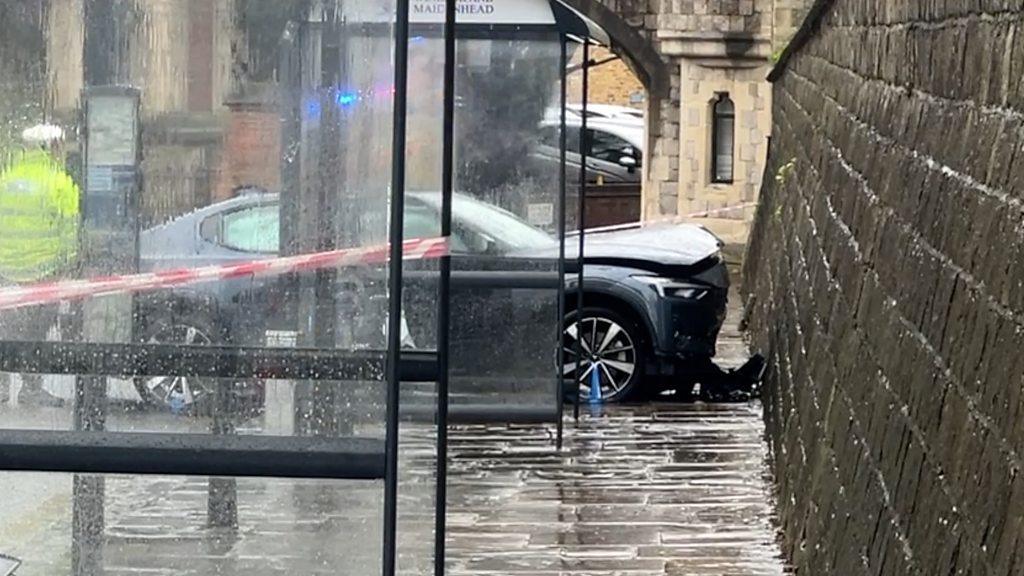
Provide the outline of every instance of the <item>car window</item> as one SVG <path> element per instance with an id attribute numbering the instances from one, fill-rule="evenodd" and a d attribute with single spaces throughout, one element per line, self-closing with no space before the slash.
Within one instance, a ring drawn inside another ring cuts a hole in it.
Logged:
<path id="1" fill-rule="evenodd" d="M 219 244 L 219 238 L 221 227 L 222 214 L 216 214 L 206 218 L 202 222 L 200 228 L 200 235 L 202 239 L 210 242 Z"/>
<path id="2" fill-rule="evenodd" d="M 482 252 L 484 242 L 493 242 L 492 251 L 505 252 L 549 247 L 556 242 L 552 237 L 499 207 L 463 196 L 457 196 L 453 204 L 453 217 L 457 224 L 457 236 L 462 235 L 461 248 L 454 240 L 452 249 L 456 251 L 465 246 L 471 246 L 470 252 Z"/>
<path id="3" fill-rule="evenodd" d="M 440 223 L 440 214 L 433 208 L 415 201 L 407 201 L 404 208 L 404 215 L 403 234 L 406 239 L 422 239 L 435 238 L 441 236 Z M 465 240 L 456 231 L 451 238 L 451 251 L 456 252 L 467 252 L 468 250 Z"/>
<path id="4" fill-rule="evenodd" d="M 264 205 L 216 215 L 206 219 L 201 226 L 201 237 L 225 247 L 245 252 L 276 253 L 280 250 L 279 231 L 279 204 Z M 405 207 L 404 222 L 404 236 L 409 239 L 416 238 L 426 239 L 440 237 L 440 215 L 428 206 L 415 202 L 408 202 Z M 456 233 L 451 239 L 453 251 L 462 252 L 467 251 L 466 241 Z"/>
<path id="5" fill-rule="evenodd" d="M 404 237 L 410 239 L 419 238 L 423 239 L 432 238 L 440 237 L 440 217 L 438 213 L 425 206 L 415 203 L 406 202 L 404 213 Z"/>
<path id="6" fill-rule="evenodd" d="M 547 126 L 542 129 L 541 138 L 542 143 L 553 148 L 560 149 L 560 130 L 558 126 Z M 579 127 L 567 126 L 566 131 L 567 142 L 566 143 L 567 151 L 571 153 L 578 153 L 580 149 L 579 143 L 580 135 Z"/>
<path id="7" fill-rule="evenodd" d="M 639 155 L 635 149 L 630 143 L 623 139 L 610 133 L 597 130 L 589 130 L 591 137 L 591 152 L 590 157 L 609 162 L 618 163 L 623 156 L 627 156 L 635 158 L 639 162 Z"/>
<path id="8" fill-rule="evenodd" d="M 222 246 L 240 251 L 264 253 L 275 253 L 280 249 L 279 230 L 279 208 L 278 204 L 272 204 L 243 209 L 225 214 L 221 218 L 219 242 Z"/>

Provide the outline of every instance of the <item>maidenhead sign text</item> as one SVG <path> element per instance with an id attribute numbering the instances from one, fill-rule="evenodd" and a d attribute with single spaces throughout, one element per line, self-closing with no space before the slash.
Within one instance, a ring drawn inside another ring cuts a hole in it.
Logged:
<path id="1" fill-rule="evenodd" d="M 458 14 L 474 16 L 479 15 L 483 16 L 495 14 L 495 0 L 458 0 L 456 10 Z M 445 12 L 445 4 L 444 0 L 414 0 L 411 7 L 413 14 L 428 15 L 443 15 Z"/>

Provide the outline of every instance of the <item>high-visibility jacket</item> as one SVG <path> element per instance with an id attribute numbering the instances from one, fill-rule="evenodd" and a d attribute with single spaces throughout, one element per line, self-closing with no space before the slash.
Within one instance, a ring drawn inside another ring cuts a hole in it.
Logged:
<path id="1" fill-rule="evenodd" d="M 60 164 L 43 150 L 27 151 L 0 175 L 0 280 L 17 283 L 36 282 L 59 274 L 72 265 L 77 255 L 80 212 L 79 189 Z"/>

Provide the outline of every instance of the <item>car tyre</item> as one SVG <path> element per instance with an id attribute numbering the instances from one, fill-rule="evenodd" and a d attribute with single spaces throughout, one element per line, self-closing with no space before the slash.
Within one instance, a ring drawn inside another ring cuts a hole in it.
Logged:
<path id="1" fill-rule="evenodd" d="M 156 409 L 178 413 L 207 416 L 211 415 L 215 405 L 217 379 L 207 378 L 163 376 L 159 377 L 138 377 L 133 380 L 136 389 L 144 405 Z M 138 332 L 138 341 L 145 344 L 177 344 L 189 346 L 213 345 L 221 342 L 223 332 L 218 325 L 209 315 L 199 311 L 186 311 L 169 316 L 145 317 L 146 323 Z M 236 416 L 254 416 L 263 410 L 265 393 L 263 382 L 255 380 L 245 380 L 232 383 L 229 412 Z"/>
<path id="2" fill-rule="evenodd" d="M 577 312 L 573 311 L 565 317 L 562 336 L 563 360 L 562 374 L 565 380 L 578 382 L 580 400 L 585 403 L 591 400 L 590 391 L 595 369 L 600 382 L 601 402 L 620 402 L 628 399 L 638 392 L 647 355 L 645 332 L 629 317 L 613 309 L 602 307 L 585 307 L 580 314 L 581 321 L 577 323 Z M 576 369 L 576 352 L 577 334 L 582 334 L 580 344 L 582 351 L 581 368 L 578 375 Z"/>

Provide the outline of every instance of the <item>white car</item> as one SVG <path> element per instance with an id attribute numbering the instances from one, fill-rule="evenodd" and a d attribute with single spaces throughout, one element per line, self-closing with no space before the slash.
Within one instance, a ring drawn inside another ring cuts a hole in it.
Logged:
<path id="1" fill-rule="evenodd" d="M 588 118 L 587 128 L 590 138 L 590 152 L 587 159 L 588 176 L 591 181 L 600 180 L 607 183 L 627 183 L 639 185 L 643 160 L 645 132 L 642 121 L 595 118 Z M 560 152 L 560 119 L 548 116 L 540 124 L 540 144 L 534 154 L 536 158 L 555 165 L 559 164 Z M 580 165 L 580 132 L 583 121 L 582 116 L 567 116 L 566 121 L 567 166 L 571 181 L 575 181 Z"/>
<path id="2" fill-rule="evenodd" d="M 625 121 L 643 126 L 644 114 L 643 110 L 625 106 L 605 104 L 587 104 L 587 119 L 599 119 Z M 566 109 L 568 118 L 582 118 L 582 104 L 567 104 Z M 556 106 L 548 109 L 545 116 L 548 121 L 552 120 L 557 121 L 560 117 L 560 111 Z"/>

